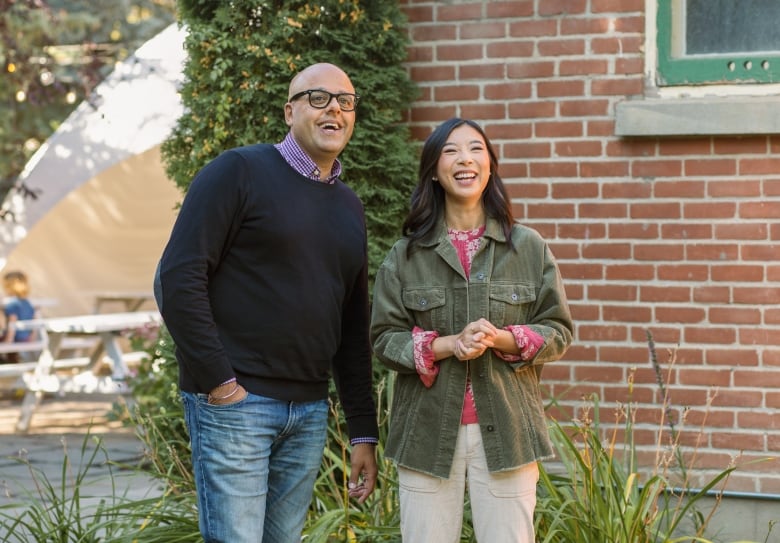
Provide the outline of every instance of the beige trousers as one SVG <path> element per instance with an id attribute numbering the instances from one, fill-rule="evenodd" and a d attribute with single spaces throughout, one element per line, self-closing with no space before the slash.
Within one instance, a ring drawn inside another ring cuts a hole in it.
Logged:
<path id="1" fill-rule="evenodd" d="M 474 529 L 478 543 L 534 543 L 533 513 L 536 503 L 536 487 L 539 476 L 538 466 L 535 462 L 512 471 L 496 473 L 488 473 L 479 424 L 461 425 L 458 435 L 454 459 L 449 479 L 442 479 L 398 466 L 402 543 L 458 543 L 460 539 L 464 506 L 464 495 L 467 482 L 470 496 Z"/>

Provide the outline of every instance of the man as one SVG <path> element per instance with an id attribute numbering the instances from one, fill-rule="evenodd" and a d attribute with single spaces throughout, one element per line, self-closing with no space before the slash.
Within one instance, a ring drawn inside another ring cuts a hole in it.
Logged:
<path id="1" fill-rule="evenodd" d="M 371 363 L 368 330 L 367 247 L 363 208 L 355 193 L 340 181 L 341 165 L 337 158 L 352 136 L 358 99 L 348 75 L 332 64 L 315 64 L 301 71 L 292 80 L 284 113 L 290 132 L 280 144 L 255 144 L 228 150 L 202 168 L 193 180 L 162 256 L 155 280 L 155 293 L 163 318 L 176 344 L 186 421 L 191 441 L 201 532 L 206 542 L 298 543 L 326 442 L 328 410 L 328 380 L 332 372 L 344 411 L 352 444 L 349 494 L 362 503 L 374 489 L 377 472 L 375 452 L 378 431 L 371 385 Z"/>

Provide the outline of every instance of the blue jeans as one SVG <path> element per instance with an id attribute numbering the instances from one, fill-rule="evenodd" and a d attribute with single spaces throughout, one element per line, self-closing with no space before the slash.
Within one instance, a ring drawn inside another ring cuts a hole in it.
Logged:
<path id="1" fill-rule="evenodd" d="M 250 394 L 243 400 L 233 404 L 216 406 L 208 404 L 206 395 L 182 392 L 187 427 L 190 435 L 193 468 L 198 502 L 200 531 L 207 543 L 300 543 L 301 534 L 321 461 L 327 434 L 328 400 L 303 403 L 287 402 Z"/>

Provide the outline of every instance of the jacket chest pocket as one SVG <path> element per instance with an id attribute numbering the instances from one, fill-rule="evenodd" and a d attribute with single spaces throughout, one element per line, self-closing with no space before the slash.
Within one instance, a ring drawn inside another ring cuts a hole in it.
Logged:
<path id="1" fill-rule="evenodd" d="M 490 284 L 489 296 L 490 300 L 490 321 L 497 326 L 504 326 L 514 324 L 526 324 L 532 305 L 536 299 L 535 287 L 530 284 L 519 284 L 515 283 L 499 284 Z"/>
<path id="2" fill-rule="evenodd" d="M 413 316 L 415 324 L 424 330 L 429 331 L 436 331 L 449 330 L 449 321 L 446 303 L 446 289 L 443 287 L 428 287 L 426 288 L 404 288 L 402 294 L 402 298 L 404 306 Z"/>

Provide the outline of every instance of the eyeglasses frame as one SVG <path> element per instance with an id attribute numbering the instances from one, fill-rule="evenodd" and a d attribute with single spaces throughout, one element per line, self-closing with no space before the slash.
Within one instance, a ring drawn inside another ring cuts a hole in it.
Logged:
<path id="1" fill-rule="evenodd" d="M 335 98 L 339 108 L 345 112 L 350 112 L 356 109 L 360 99 L 360 95 L 353 93 L 332 93 L 323 89 L 308 89 L 295 94 L 288 99 L 288 102 L 292 102 L 308 94 L 308 101 L 310 106 L 316 109 L 326 109 L 331 102 Z M 322 106 L 315 106 L 311 101 L 311 95 L 315 92 L 320 92 L 329 95 L 328 101 Z M 344 109 L 339 102 L 339 96 L 350 96 L 354 97 L 354 107 L 351 109 Z"/>

